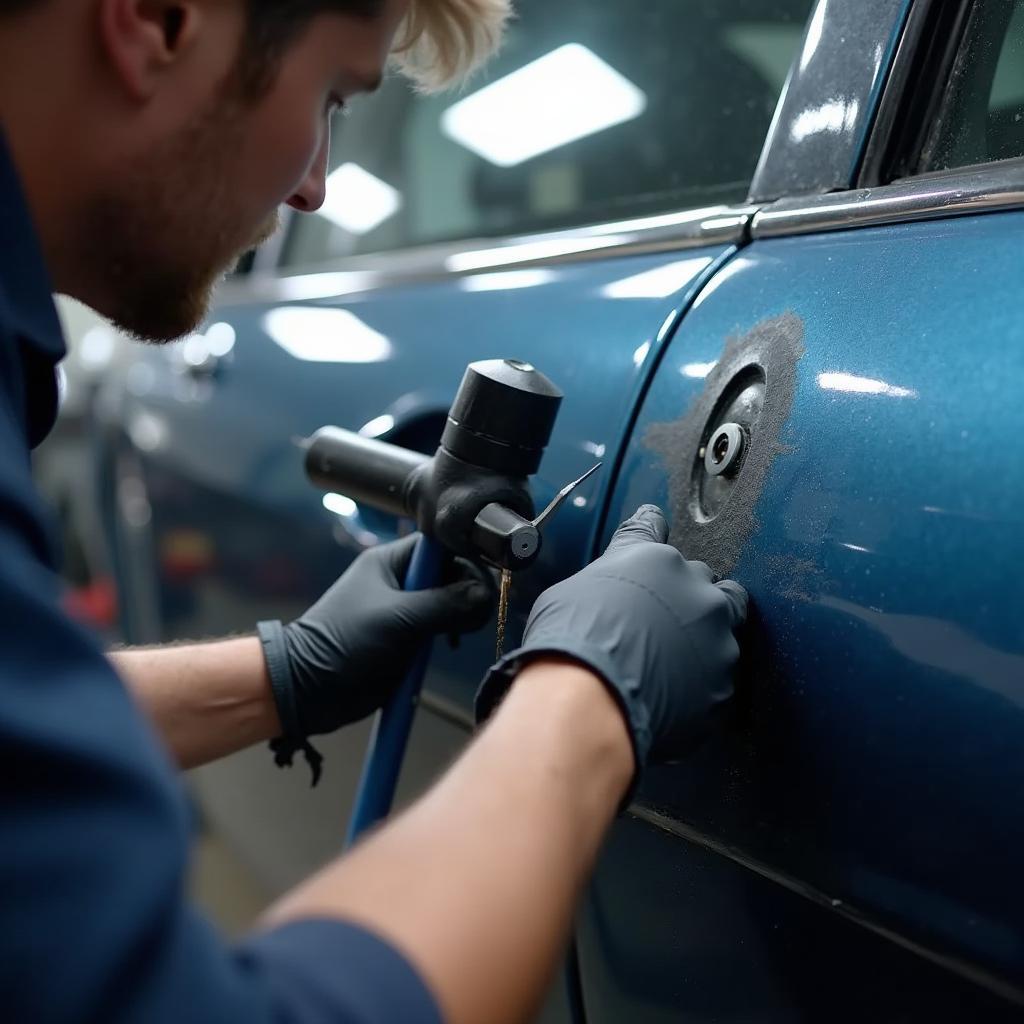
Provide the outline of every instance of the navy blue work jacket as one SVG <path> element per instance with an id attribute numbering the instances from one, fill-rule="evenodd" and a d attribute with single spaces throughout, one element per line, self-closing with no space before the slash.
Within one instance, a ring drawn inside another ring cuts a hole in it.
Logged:
<path id="1" fill-rule="evenodd" d="M 186 804 L 169 759 L 94 639 L 62 613 L 52 525 L 31 481 L 29 451 L 51 429 L 56 411 L 55 367 L 65 350 L 43 259 L 9 151 L 0 132 L 0 1020 L 29 1024 L 77 1024 L 83 1022 L 158 1024 L 346 1024 L 439 1022 L 438 1011 L 420 978 L 392 948 L 363 929 L 335 920 L 305 920 L 263 933 L 234 948 L 226 945 L 184 896 L 189 834 Z"/>

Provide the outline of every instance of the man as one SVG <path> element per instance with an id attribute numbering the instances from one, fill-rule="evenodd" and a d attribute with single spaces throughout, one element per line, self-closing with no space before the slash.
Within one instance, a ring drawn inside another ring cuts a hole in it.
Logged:
<path id="1" fill-rule="evenodd" d="M 144 339 L 169 340 L 195 327 L 219 270 L 272 226 L 279 202 L 314 211 L 323 200 L 329 116 L 348 96 L 376 85 L 392 53 L 417 80 L 432 86 L 455 77 L 495 46 L 506 11 L 501 0 L 0 0 L 0 735 L 3 841 L 0 845 L 0 1016 L 20 1024 L 81 1021 L 202 1022 L 450 1021 L 454 1024 L 528 1020 L 548 982 L 602 836 L 648 759 L 683 755 L 729 692 L 746 595 L 665 545 L 666 524 L 657 508 L 645 506 L 619 530 L 603 557 L 540 597 L 519 648 L 489 671 L 477 703 L 487 727 L 438 785 L 413 807 L 286 897 L 245 943 L 228 949 L 184 899 L 187 814 L 165 751 L 186 767 L 275 736 L 290 747 L 370 712 L 388 697 L 422 637 L 479 622 L 490 606 L 487 590 L 469 578 L 414 595 L 399 590 L 411 549 L 408 541 L 365 553 L 307 615 L 286 626 L 265 624 L 259 637 L 105 657 L 60 611 L 49 521 L 31 485 L 28 452 L 51 427 L 57 402 L 53 368 L 64 350 L 50 295 L 52 288 L 78 297 Z"/>

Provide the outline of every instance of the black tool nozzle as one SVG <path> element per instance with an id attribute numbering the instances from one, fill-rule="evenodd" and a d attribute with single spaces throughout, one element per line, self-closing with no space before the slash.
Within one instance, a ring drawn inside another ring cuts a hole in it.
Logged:
<path id="1" fill-rule="evenodd" d="M 421 530 L 453 553 L 486 559 L 501 568 L 522 569 L 532 563 L 540 552 L 541 534 L 533 520 L 534 509 L 527 478 L 536 471 L 552 431 L 562 398 L 560 390 L 532 365 L 516 360 L 488 360 L 469 364 L 449 413 L 438 451 L 430 457 L 335 427 L 322 427 L 306 444 L 306 474 L 323 489 L 338 490 L 355 501 L 398 516 L 412 516 Z"/>
<path id="2" fill-rule="evenodd" d="M 543 374 L 528 363 L 510 359 L 473 362 L 468 366 L 448 416 L 441 443 L 442 447 L 464 462 L 513 477 L 526 477 L 536 472 L 552 431 L 563 396 L 561 391 Z"/>

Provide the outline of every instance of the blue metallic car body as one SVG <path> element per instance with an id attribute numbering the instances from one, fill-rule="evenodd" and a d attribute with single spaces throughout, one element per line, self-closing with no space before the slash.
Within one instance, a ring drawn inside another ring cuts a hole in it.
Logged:
<path id="1" fill-rule="evenodd" d="M 703 385 L 685 370 L 715 363 L 727 338 L 785 312 L 805 325 L 796 392 L 779 455 L 756 508 L 756 528 L 733 571 L 749 587 L 757 611 L 756 648 L 745 684 L 743 723 L 684 766 L 651 770 L 638 801 L 685 828 L 696 842 L 710 841 L 814 892 L 819 901 L 930 949 L 1024 985 L 1024 894 L 1019 875 L 1024 819 L 1007 810 L 1024 790 L 1024 662 L 1020 568 L 1024 563 L 1024 408 L 1014 396 L 1024 373 L 1023 262 L 1024 212 L 757 242 L 740 253 L 704 292 L 673 338 L 641 411 L 610 506 L 609 524 L 642 499 L 673 505 L 664 464 L 643 442 L 649 425 L 677 419 Z"/>
<path id="2" fill-rule="evenodd" d="M 144 488 L 150 517 L 117 526 L 131 558 L 148 557 L 150 581 L 121 566 L 128 595 L 158 594 L 152 621 L 160 638 L 237 629 L 304 607 L 370 537 L 387 539 L 399 524 L 371 514 L 337 516 L 306 483 L 292 439 L 329 422 L 429 448 L 466 361 L 509 354 L 535 362 L 567 391 L 565 406 L 536 482 L 537 504 L 600 458 L 605 470 L 551 525 L 542 559 L 518 586 L 510 628 L 515 635 L 537 591 L 591 558 L 617 522 L 641 501 L 657 500 L 684 516 L 685 496 L 673 492 L 667 460 L 649 445 L 651 427 L 676 421 L 698 398 L 728 339 L 784 317 L 802 333 L 793 402 L 738 559 L 723 565 L 750 589 L 755 607 L 736 719 L 684 764 L 651 771 L 630 814 L 616 825 L 579 918 L 581 974 L 587 1021 L 1001 1020 L 1017 1016 L 1024 1001 L 1024 891 L 1017 868 L 1024 830 L 1017 808 L 1024 785 L 1024 592 L 1024 411 L 1017 394 L 1024 369 L 1024 212 L 1013 211 L 778 238 L 748 237 L 639 255 L 596 257 L 331 292 L 331 279 L 292 282 L 216 310 L 240 337 L 230 360 L 199 381 L 159 350 L 142 352 L 117 391 L 110 461 Z M 850 188 L 908 4 L 885 0 L 857 31 L 876 40 L 874 68 L 856 86 L 857 118 L 808 167 L 780 166 L 767 147 L 754 189 L 765 200 L 795 189 Z M 468 729 L 473 688 L 492 654 L 490 634 L 436 652 L 413 762 L 420 786 Z M 331 360 L 297 360 L 267 333 L 267 313 L 283 307 L 348 312 L 389 342 L 386 358 L 360 363 L 337 331 Z M 262 755 L 247 762 L 247 780 L 272 795 L 263 834 L 272 846 L 282 817 L 296 830 L 315 812 L 343 821 L 342 808 L 311 798 L 297 812 Z M 775 124 L 782 135 L 828 97 L 813 91 L 814 61 L 795 71 Z M 833 0 L 821 0 L 818 29 L 826 40 L 844 21 Z M 230 830 L 249 828 L 213 789 L 211 802 Z M 200 567 L 181 567 L 199 537 Z"/>

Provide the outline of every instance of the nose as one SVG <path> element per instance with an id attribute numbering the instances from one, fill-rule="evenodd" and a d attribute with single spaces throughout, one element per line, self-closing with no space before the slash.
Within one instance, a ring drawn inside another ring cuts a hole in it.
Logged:
<path id="1" fill-rule="evenodd" d="M 324 131 L 317 153 L 305 177 L 298 188 L 288 200 L 288 205 L 302 212 L 314 212 L 324 204 L 326 193 L 326 175 L 330 145 L 330 129 L 329 124 Z"/>

